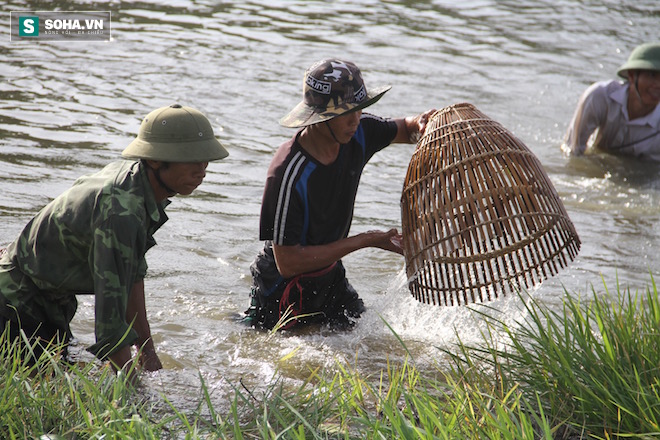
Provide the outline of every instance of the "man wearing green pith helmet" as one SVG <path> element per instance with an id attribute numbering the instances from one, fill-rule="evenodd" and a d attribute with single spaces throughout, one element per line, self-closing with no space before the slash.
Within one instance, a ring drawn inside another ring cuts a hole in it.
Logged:
<path id="1" fill-rule="evenodd" d="M 178 194 L 189 195 L 203 182 L 208 162 L 226 157 L 228 153 L 215 137 L 210 123 L 204 115 L 193 108 L 175 104 L 152 111 L 143 119 L 138 135 L 121 154 L 126 159 L 109 164 L 97 173 L 82 177 L 69 189 L 43 208 L 26 226 L 0 259 L 0 323 L 14 339 L 23 331 L 35 345 L 35 357 L 52 341 L 66 343 L 71 337 L 70 323 L 77 309 L 76 294 L 93 294 L 95 298 L 95 343 L 87 349 L 102 360 L 109 359 L 115 371 L 131 365 L 133 345 L 139 349 L 139 365 L 143 370 L 154 371 L 163 368 L 154 347 L 145 307 L 144 280 L 147 269 L 145 253 L 156 244 L 153 235 L 168 219 L 164 209 L 170 202 L 168 198 Z M 25 355 L 28 361 L 33 362 L 35 358 Z"/>
<path id="2" fill-rule="evenodd" d="M 616 72 L 624 81 L 611 80 L 594 83 L 582 94 L 566 133 L 563 147 L 574 155 L 582 155 L 591 148 L 603 152 L 660 162 L 660 42 L 640 44 L 631 53 L 627 61 Z"/>

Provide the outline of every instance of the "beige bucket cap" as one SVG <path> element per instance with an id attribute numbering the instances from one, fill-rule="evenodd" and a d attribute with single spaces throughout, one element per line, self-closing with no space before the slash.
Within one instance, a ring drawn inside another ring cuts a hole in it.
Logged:
<path id="1" fill-rule="evenodd" d="M 151 111 L 142 121 L 138 135 L 126 148 L 122 153 L 122 157 L 134 159 L 146 159 L 170 162 L 205 162 L 222 159 L 228 156 L 228 152 L 220 142 L 216 139 L 210 122 L 203 114 L 196 109 L 178 104 L 174 104 Z"/>

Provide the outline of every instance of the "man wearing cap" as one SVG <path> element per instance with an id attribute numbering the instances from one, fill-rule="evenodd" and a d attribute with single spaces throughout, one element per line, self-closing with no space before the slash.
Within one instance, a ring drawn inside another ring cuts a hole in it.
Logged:
<path id="1" fill-rule="evenodd" d="M 11 338 L 18 337 L 21 329 L 31 338 L 37 359 L 49 342 L 67 343 L 71 337 L 70 323 L 77 309 L 76 294 L 95 294 L 95 343 L 87 349 L 101 360 L 109 359 L 115 371 L 130 365 L 133 345 L 139 349 L 139 364 L 142 369 L 152 371 L 163 368 L 155 350 L 146 313 L 143 280 L 147 270 L 145 254 L 156 243 L 152 235 L 169 219 L 163 209 L 171 202 L 167 199 L 178 194 L 188 195 L 202 183 L 208 162 L 226 157 L 228 153 L 215 137 L 210 123 L 204 115 L 195 109 L 177 104 L 155 110 L 142 121 L 138 136 L 121 154 L 126 159 L 109 164 L 97 173 L 79 178 L 72 187 L 44 207 L 27 225 L 0 259 L 0 325 L 9 329 Z M 26 354 L 29 363 L 35 360 Z"/>
<path id="2" fill-rule="evenodd" d="M 390 87 L 367 90 L 359 69 L 351 62 L 327 58 L 312 65 L 305 73 L 303 83 L 303 100 L 279 122 L 284 126 L 300 129 L 294 137 L 280 146 L 270 164 L 263 196 L 260 223 L 260 239 L 266 242 L 251 267 L 254 282 L 250 307 L 246 312 L 246 320 L 257 327 L 269 329 L 284 324 L 284 329 L 302 323 L 321 322 L 340 327 L 350 327 L 365 309 L 364 304 L 346 278 L 341 258 L 361 248 L 374 247 L 402 254 L 401 237 L 395 228 L 385 231 L 376 230 L 349 236 L 355 199 L 362 170 L 373 155 L 390 144 L 415 142 L 425 128 L 427 119 L 434 110 L 412 117 L 390 120 L 362 113 L 363 109 L 379 100 Z"/>
<path id="3" fill-rule="evenodd" d="M 590 144 L 596 149 L 609 153 L 630 156 L 645 160 L 660 161 L 660 93 L 660 43 L 646 43 L 635 48 L 630 55 L 628 61 L 618 69 L 617 74 L 627 82 L 621 82 L 615 80 L 595 83 L 586 90 L 581 97 L 565 137 L 564 148 L 576 155 L 584 154 Z"/>

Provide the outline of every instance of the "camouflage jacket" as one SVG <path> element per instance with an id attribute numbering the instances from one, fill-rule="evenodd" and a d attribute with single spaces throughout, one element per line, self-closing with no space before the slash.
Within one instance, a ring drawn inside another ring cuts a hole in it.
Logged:
<path id="1" fill-rule="evenodd" d="M 168 219 L 164 211 L 169 201 L 157 204 L 144 167 L 139 161 L 119 161 L 110 164 L 97 173 L 79 178 L 73 186 L 46 206 L 28 223 L 19 236 L 8 248 L 0 263 L 0 295 L 6 304 L 17 309 L 20 316 L 24 315 L 38 322 L 49 322 L 70 334 L 69 325 L 76 308 L 76 294 L 93 293 L 95 297 L 95 329 L 96 343 L 87 349 L 101 359 L 136 341 L 137 335 L 125 318 L 128 298 L 134 283 L 144 278 L 147 270 L 145 253 L 156 244 L 153 235 Z"/>

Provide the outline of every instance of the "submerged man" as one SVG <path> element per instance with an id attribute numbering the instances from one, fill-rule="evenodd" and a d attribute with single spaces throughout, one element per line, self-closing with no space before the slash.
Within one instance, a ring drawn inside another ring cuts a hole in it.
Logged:
<path id="1" fill-rule="evenodd" d="M 564 147 L 575 155 L 582 155 L 587 149 L 590 137 L 596 132 L 592 142 L 593 148 L 609 153 L 630 156 L 647 160 L 660 161 L 660 93 L 660 43 L 647 43 L 636 47 L 630 55 L 628 61 L 618 69 L 617 74 L 627 81 L 622 83 L 616 80 L 595 83 L 584 92 L 580 99 L 566 134 Z"/>
<path id="2" fill-rule="evenodd" d="M 390 86 L 367 91 L 359 69 L 351 62 L 331 59 L 316 62 L 304 73 L 303 100 L 279 122 L 285 127 L 302 128 L 292 139 L 280 146 L 270 164 L 263 196 L 260 223 L 260 239 L 266 243 L 251 267 L 254 283 L 246 320 L 258 327 L 273 328 L 281 318 L 296 316 L 286 324 L 285 328 L 304 322 L 327 322 L 341 327 L 350 326 L 365 310 L 363 302 L 346 278 L 341 258 L 359 249 L 371 247 L 402 253 L 401 238 L 396 229 L 385 231 L 371 231 L 348 237 L 360 177 L 364 167 L 374 154 L 392 143 L 413 143 L 425 129 L 427 119 L 434 110 L 412 117 L 390 120 L 362 113 L 362 109 L 378 101 Z"/>
<path id="3" fill-rule="evenodd" d="M 167 199 L 178 194 L 189 195 L 203 182 L 208 162 L 226 157 L 228 153 L 215 137 L 210 123 L 204 115 L 195 109 L 177 104 L 151 111 L 142 122 L 138 135 L 123 152 L 122 156 L 128 159 L 111 163 L 97 173 L 79 178 L 71 188 L 46 205 L 27 225 L 0 259 L 0 323 L 3 329 L 8 326 L 12 338 L 19 337 L 21 329 L 34 343 L 37 359 L 49 342 L 66 343 L 71 337 L 70 323 L 77 309 L 76 294 L 95 294 L 95 343 L 87 349 L 101 360 L 109 359 L 115 371 L 129 365 L 132 358 L 132 345 L 140 349 L 138 361 L 141 368 L 150 372 L 162 368 L 153 343 L 145 309 L 144 280 L 147 269 L 145 254 L 156 243 L 152 235 L 169 219 L 163 209 L 171 202 Z"/>

